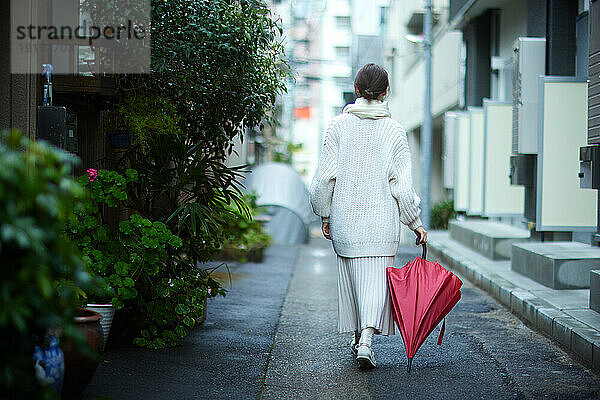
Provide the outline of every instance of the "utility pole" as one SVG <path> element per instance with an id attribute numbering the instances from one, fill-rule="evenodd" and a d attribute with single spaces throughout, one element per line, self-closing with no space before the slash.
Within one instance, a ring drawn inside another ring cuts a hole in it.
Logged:
<path id="1" fill-rule="evenodd" d="M 431 100 L 431 71 L 432 55 L 431 51 L 432 45 L 432 9 L 431 0 L 425 0 L 424 31 L 424 59 L 425 81 L 423 119 L 420 144 L 421 148 L 421 197 L 422 221 L 426 229 L 430 228 L 430 210 L 431 188 L 432 141 L 433 134 L 432 129 Z"/>

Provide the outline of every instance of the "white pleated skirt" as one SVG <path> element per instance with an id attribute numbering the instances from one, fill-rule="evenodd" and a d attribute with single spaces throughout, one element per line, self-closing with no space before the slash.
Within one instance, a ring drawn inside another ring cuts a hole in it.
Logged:
<path id="1" fill-rule="evenodd" d="M 394 256 L 346 258 L 338 256 L 338 329 L 339 333 L 359 331 L 370 326 L 375 329 L 375 333 L 385 335 L 395 335 L 395 327 L 392 312 L 392 307 L 386 273 L 386 267 L 394 265 Z"/>

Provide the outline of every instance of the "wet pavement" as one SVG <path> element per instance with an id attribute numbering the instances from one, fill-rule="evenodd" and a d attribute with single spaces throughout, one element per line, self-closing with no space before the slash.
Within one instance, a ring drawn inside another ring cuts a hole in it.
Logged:
<path id="1" fill-rule="evenodd" d="M 184 399 L 247 399 L 256 398 L 263 380 L 282 306 L 299 249 L 288 246 L 272 246 L 266 251 L 264 263 L 230 264 L 229 272 L 222 268 L 216 273 L 229 291 L 225 298 L 219 297 L 208 300 L 207 317 L 205 323 L 190 333 L 182 346 L 170 349 L 150 350 L 129 346 L 108 350 L 101 354 L 101 363 L 91 383 L 84 393 L 83 398 L 99 400 L 118 399 L 136 400 L 141 399 L 177 400 Z"/>
<path id="2" fill-rule="evenodd" d="M 132 347 L 107 351 L 92 383 L 84 393 L 87 399 L 400 399 L 600 399 L 600 377 L 582 365 L 550 339 L 531 330 L 496 301 L 464 279 L 463 297 L 448 317 L 442 346 L 436 346 L 437 327 L 416 355 L 410 375 L 406 371 L 406 356 L 400 334 L 384 338 L 376 335 L 372 343 L 378 367 L 370 371 L 360 371 L 347 345 L 348 337 L 337 333 L 336 261 L 329 241 L 314 237 L 309 245 L 300 248 L 277 246 L 269 248 L 263 264 L 244 264 L 232 267 L 231 291 L 226 298 L 213 299 L 209 304 L 207 321 L 190 335 L 182 347 L 158 351 L 150 351 Z M 412 247 L 399 252 L 396 265 L 402 265 L 420 253 Z"/>

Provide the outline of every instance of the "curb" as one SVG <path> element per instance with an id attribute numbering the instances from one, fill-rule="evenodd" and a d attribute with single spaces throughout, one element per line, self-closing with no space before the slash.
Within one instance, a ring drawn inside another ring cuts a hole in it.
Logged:
<path id="1" fill-rule="evenodd" d="M 564 348 L 574 353 L 589 367 L 600 373 L 600 331 L 576 319 L 525 289 L 517 286 L 497 274 L 483 270 L 456 251 L 443 244 L 430 240 L 428 246 L 432 255 L 467 279 L 476 286 L 487 292 L 505 306 L 528 326 L 554 339 Z"/>

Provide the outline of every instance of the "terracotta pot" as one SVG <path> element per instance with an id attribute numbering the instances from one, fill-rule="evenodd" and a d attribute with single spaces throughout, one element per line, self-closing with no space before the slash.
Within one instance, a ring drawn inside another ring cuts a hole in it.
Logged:
<path id="1" fill-rule="evenodd" d="M 72 342 L 67 340 L 64 347 L 65 371 L 63 389 L 63 397 L 72 397 L 80 395 L 92 378 L 99 363 L 99 359 L 90 357 L 75 350 Z M 103 342 L 103 331 L 100 323 L 101 315 L 94 311 L 86 309 L 80 309 L 74 319 L 77 326 L 85 336 L 87 344 L 96 355 L 101 349 Z"/>

